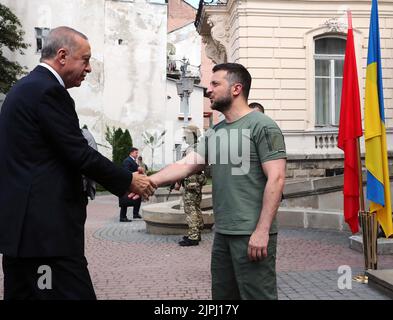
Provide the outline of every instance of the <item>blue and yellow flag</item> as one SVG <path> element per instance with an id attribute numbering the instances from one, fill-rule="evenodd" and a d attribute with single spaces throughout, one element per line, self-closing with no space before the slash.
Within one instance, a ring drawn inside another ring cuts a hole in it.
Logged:
<path id="1" fill-rule="evenodd" d="M 378 15 L 378 5 L 377 0 L 373 0 L 372 3 L 369 36 L 366 81 L 365 104 L 365 129 L 364 133 L 365 137 L 367 180 L 367 199 L 370 200 L 370 212 L 376 213 L 378 220 L 387 238 L 393 234 L 391 201 L 386 137 L 382 75 L 380 41 Z"/>

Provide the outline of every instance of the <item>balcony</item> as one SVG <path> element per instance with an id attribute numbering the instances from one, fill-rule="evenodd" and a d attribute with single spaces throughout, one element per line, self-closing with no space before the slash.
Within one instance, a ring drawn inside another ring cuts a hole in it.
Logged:
<path id="1" fill-rule="evenodd" d="M 168 55 L 167 60 L 167 77 L 178 80 L 179 79 L 180 79 L 181 74 L 181 70 L 182 60 L 179 60 L 174 58 Z M 201 74 L 200 66 L 190 65 L 188 65 L 187 74 L 187 76 L 191 77 L 195 79 L 195 84 L 200 84 Z"/>
<path id="2" fill-rule="evenodd" d="M 201 19 L 203 12 L 204 8 L 210 6 L 226 6 L 228 2 L 228 0 L 200 0 L 198 9 L 195 21 L 195 24 L 194 22 L 197 31 L 201 23 Z"/>

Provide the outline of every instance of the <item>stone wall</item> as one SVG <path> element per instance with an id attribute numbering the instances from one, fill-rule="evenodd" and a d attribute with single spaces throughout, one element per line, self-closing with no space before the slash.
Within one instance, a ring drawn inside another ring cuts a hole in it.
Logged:
<path id="1" fill-rule="evenodd" d="M 344 154 L 317 154 L 315 155 L 288 155 L 286 175 L 287 179 L 304 179 L 318 177 L 327 177 L 341 175 L 343 174 L 344 158 Z M 390 175 L 393 176 L 393 152 L 389 152 L 389 167 Z M 363 170 L 365 170 L 364 163 L 364 155 L 362 155 Z"/>
<path id="2" fill-rule="evenodd" d="M 286 176 L 287 178 L 300 179 L 316 177 L 322 177 L 335 175 L 342 174 L 344 155 L 338 155 L 333 156 L 323 155 L 289 155 L 287 161 L 287 169 Z"/>
<path id="3" fill-rule="evenodd" d="M 140 147 L 143 153 L 143 143 L 141 133 L 147 130 L 151 131 L 164 129 L 165 123 L 166 81 L 167 5 L 143 0 L 136 1 L 82 0 L 70 0 L 66 1 L 54 0 L 1 0 L 2 4 L 8 6 L 19 18 L 26 33 L 24 40 L 32 45 L 25 51 L 25 55 L 9 54 L 8 58 L 16 60 L 30 71 L 38 64 L 41 52 L 37 52 L 35 28 L 52 28 L 63 25 L 77 29 L 87 35 L 92 49 L 91 65 L 93 70 L 79 88 L 70 89 L 70 94 L 74 98 L 81 126 L 86 124 L 99 144 L 99 151 L 110 157 L 111 149 L 105 139 L 106 126 L 129 129 L 135 146 Z M 148 164 L 150 161 L 150 152 L 144 152 L 143 157 Z M 158 151 L 155 163 L 165 162 Z"/>

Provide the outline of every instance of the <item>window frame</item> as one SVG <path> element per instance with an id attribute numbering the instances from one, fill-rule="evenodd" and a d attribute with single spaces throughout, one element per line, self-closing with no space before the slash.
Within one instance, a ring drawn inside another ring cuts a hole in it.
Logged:
<path id="1" fill-rule="evenodd" d="M 314 73 L 313 77 L 314 85 L 314 111 L 315 109 L 314 122 L 315 128 L 337 128 L 339 124 L 339 116 L 340 112 L 338 112 L 338 117 L 336 120 L 336 108 L 335 95 L 336 91 L 335 84 L 335 80 L 338 78 L 343 78 L 343 76 L 339 77 L 335 77 L 335 67 L 336 61 L 344 61 L 345 57 L 345 52 L 342 54 L 327 54 L 315 53 L 316 49 L 316 41 L 328 38 L 333 39 L 340 39 L 346 42 L 347 38 L 346 35 L 340 34 L 333 34 L 329 33 L 320 35 L 313 38 L 314 46 L 313 58 L 314 68 Z M 317 123 L 317 114 L 318 112 L 316 95 L 317 89 L 316 80 L 318 79 L 329 78 L 329 117 L 325 123 Z M 316 66 L 317 60 L 321 61 L 322 60 L 329 61 L 329 76 L 316 76 Z"/>
<path id="2" fill-rule="evenodd" d="M 36 47 L 36 53 L 41 53 L 42 49 L 44 45 L 45 40 L 50 30 L 50 28 L 42 27 L 34 27 L 35 31 Z M 41 48 L 39 48 L 39 46 L 38 42 L 41 41 Z"/>

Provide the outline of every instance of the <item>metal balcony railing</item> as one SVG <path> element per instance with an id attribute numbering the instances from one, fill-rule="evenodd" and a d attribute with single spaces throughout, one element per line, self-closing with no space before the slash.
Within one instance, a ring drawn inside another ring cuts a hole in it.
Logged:
<path id="1" fill-rule="evenodd" d="M 218 6 L 223 5 L 223 6 L 227 5 L 228 1 L 229 0 L 200 0 L 198 9 L 195 20 L 194 24 L 197 30 L 201 22 L 201 18 L 204 5 L 205 6 Z"/>
<path id="2" fill-rule="evenodd" d="M 167 74 L 170 78 L 179 79 L 181 74 L 181 72 L 182 60 L 170 59 L 171 58 L 167 59 Z M 187 76 L 189 76 L 200 80 L 201 76 L 201 73 L 200 66 L 197 66 L 188 64 L 187 72 Z M 198 82 L 198 80 L 195 81 Z"/>

